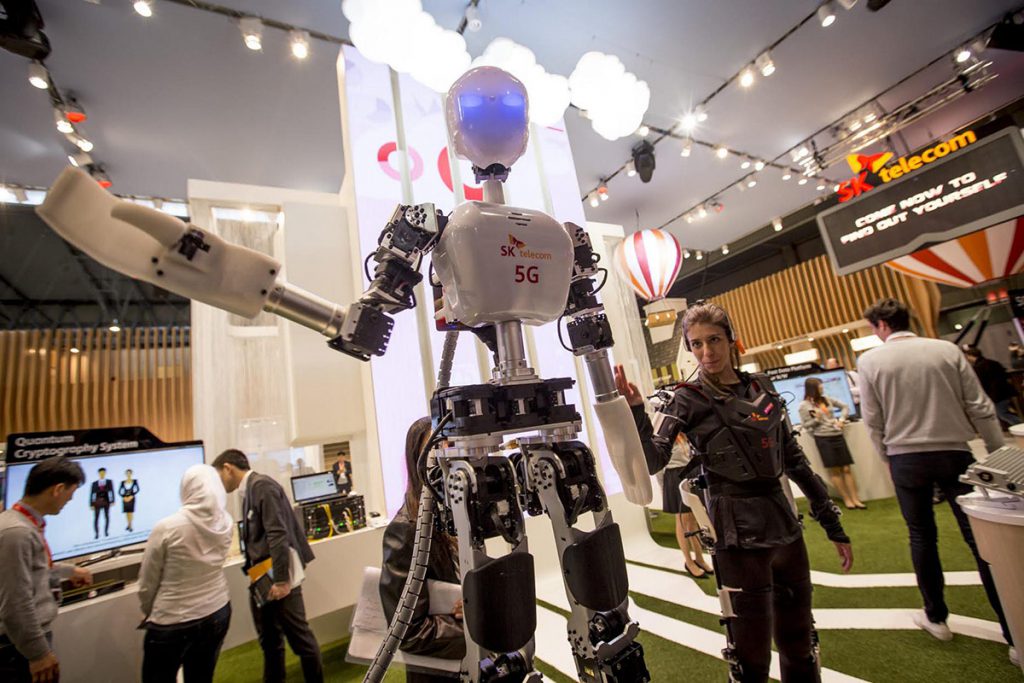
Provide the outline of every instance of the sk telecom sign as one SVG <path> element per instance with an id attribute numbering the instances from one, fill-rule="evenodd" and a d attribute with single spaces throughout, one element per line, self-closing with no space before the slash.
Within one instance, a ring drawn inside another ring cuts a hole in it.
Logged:
<path id="1" fill-rule="evenodd" d="M 855 154 L 847 156 L 847 161 L 856 176 L 840 185 L 837 194 L 839 203 L 846 202 L 857 197 L 881 184 L 890 182 L 944 157 L 977 141 L 976 134 L 972 131 L 966 131 L 946 141 L 941 142 L 916 155 L 901 158 L 889 166 L 885 165 L 895 156 L 890 152 L 867 155 Z"/>
<path id="2" fill-rule="evenodd" d="M 891 260 L 923 248 L 1024 215 L 1024 142 L 1018 129 L 1010 128 L 974 143 L 966 142 L 974 134 L 965 134 L 927 149 L 922 153 L 882 167 L 877 159 L 866 162 L 878 164 L 879 187 L 862 188 L 858 196 L 817 215 L 817 221 L 836 274 L 843 275 Z"/>

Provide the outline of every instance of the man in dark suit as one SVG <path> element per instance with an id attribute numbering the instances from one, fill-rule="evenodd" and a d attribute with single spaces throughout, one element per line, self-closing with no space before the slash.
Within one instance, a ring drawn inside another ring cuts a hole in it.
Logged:
<path id="1" fill-rule="evenodd" d="M 106 478 L 106 469 L 101 467 L 98 471 L 98 480 L 91 483 L 90 504 L 94 512 L 94 526 L 95 538 L 99 538 L 99 520 L 100 512 L 103 512 L 105 522 L 104 531 L 104 536 L 109 536 L 109 510 L 114 502 L 114 491 L 112 481 Z"/>
<path id="2" fill-rule="evenodd" d="M 301 589 L 305 566 L 314 559 L 303 529 L 292 510 L 284 489 L 271 477 L 252 472 L 246 454 L 234 449 L 229 449 L 220 454 L 213 463 L 227 491 L 239 490 L 242 496 L 243 519 L 241 537 L 245 555 L 243 570 L 251 577 L 268 566 L 272 584 L 262 605 L 251 595 L 250 605 L 260 644 L 264 654 L 264 682 L 269 683 L 283 683 L 285 679 L 285 655 L 283 637 L 287 639 L 293 651 L 300 659 L 306 683 L 324 681 L 319 646 L 307 623 Z"/>

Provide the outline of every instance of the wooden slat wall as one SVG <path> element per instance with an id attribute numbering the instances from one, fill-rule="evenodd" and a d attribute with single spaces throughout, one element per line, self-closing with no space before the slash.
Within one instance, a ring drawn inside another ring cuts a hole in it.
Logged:
<path id="1" fill-rule="evenodd" d="M 914 316 L 913 325 L 916 332 L 935 338 L 939 293 L 936 285 L 906 275 L 881 265 L 842 277 L 836 276 L 826 256 L 820 256 L 715 297 L 714 301 L 728 310 L 746 348 L 754 348 L 808 336 L 833 327 L 850 325 L 859 321 L 865 308 L 879 299 L 888 296 L 898 298 L 909 305 Z M 854 364 L 854 356 L 848 341 L 852 334 L 834 334 L 826 337 L 815 337 L 814 345 L 818 348 L 822 358 L 835 357 L 851 368 Z M 756 360 L 762 368 L 782 366 L 785 350 L 772 349 L 757 354 Z"/>
<path id="2" fill-rule="evenodd" d="M 193 439 L 189 335 L 186 327 L 128 329 L 115 333 L 105 329 L 77 329 L 0 331 L 0 440 L 11 433 L 137 425 L 144 426 L 166 443 Z M 80 349 L 79 354 L 71 353 L 71 347 Z"/>

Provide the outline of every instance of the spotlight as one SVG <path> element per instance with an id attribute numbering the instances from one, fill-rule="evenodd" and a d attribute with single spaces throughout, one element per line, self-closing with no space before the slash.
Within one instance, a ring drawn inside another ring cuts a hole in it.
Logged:
<path id="1" fill-rule="evenodd" d="M 710 207 L 717 213 L 721 213 L 724 209 L 724 205 L 716 199 L 710 202 Z"/>
<path id="2" fill-rule="evenodd" d="M 596 192 L 592 192 L 588 195 L 589 201 L 591 207 L 596 207 L 600 205 L 600 200 Z"/>
<path id="3" fill-rule="evenodd" d="M 831 0 L 828 0 L 820 6 L 816 12 L 822 27 L 826 28 L 835 22 L 836 18 L 834 7 Z"/>
<path id="4" fill-rule="evenodd" d="M 683 259 L 689 259 L 691 255 L 690 251 L 689 250 L 684 248 L 682 251 L 682 255 Z"/>
<path id="5" fill-rule="evenodd" d="M 855 132 L 861 128 L 861 122 L 857 119 L 853 119 L 848 125 L 849 132 Z"/>
<path id="6" fill-rule="evenodd" d="M 599 197 L 601 201 L 607 201 L 609 196 L 607 186 L 603 185 L 598 188 L 597 192 Z"/>
<path id="7" fill-rule="evenodd" d="M 695 128 L 698 122 L 695 111 L 688 111 L 680 118 L 680 126 L 684 132 L 691 133 Z"/>
<path id="8" fill-rule="evenodd" d="M 699 250 L 697 250 L 694 256 L 695 260 L 699 261 L 703 259 L 703 252 Z"/>
<path id="9" fill-rule="evenodd" d="M 972 54 L 969 48 L 965 47 L 960 48 L 956 53 L 955 58 L 956 63 L 961 64 L 969 60 Z"/>
<path id="10" fill-rule="evenodd" d="M 777 217 L 772 219 L 772 225 L 775 232 L 780 232 L 783 228 L 782 218 Z"/>
<path id="11" fill-rule="evenodd" d="M 707 217 L 707 211 L 704 205 L 702 203 L 697 210 L 697 216 L 699 219 L 703 219 Z"/>
<path id="12" fill-rule="evenodd" d="M 33 61 L 29 63 L 28 77 L 29 83 L 33 86 L 39 89 L 47 89 L 49 86 L 49 76 L 46 68 L 41 62 Z"/>
<path id="13" fill-rule="evenodd" d="M 111 187 L 112 183 L 102 166 L 98 165 L 92 165 L 89 170 L 89 173 L 98 184 L 105 189 Z"/>
<path id="14" fill-rule="evenodd" d="M 768 77 L 774 73 L 776 69 L 769 51 L 765 51 L 755 59 L 755 65 L 764 77 Z"/>
<path id="15" fill-rule="evenodd" d="M 632 150 L 632 161 L 636 172 L 639 176 L 642 182 L 647 183 L 651 181 L 656 165 L 654 147 L 649 141 L 643 140 L 635 145 Z"/>
<path id="16" fill-rule="evenodd" d="M 57 131 L 63 134 L 68 134 L 73 132 L 74 128 L 71 123 L 67 119 L 65 114 L 60 108 L 54 107 L 54 118 Z"/>
<path id="17" fill-rule="evenodd" d="M 751 164 L 749 160 L 744 160 L 741 164 L 741 169 L 745 169 L 744 170 L 749 168 Z"/>
<path id="18" fill-rule="evenodd" d="M 957 330 L 961 330 L 963 329 L 963 325 L 960 323 L 956 323 L 953 327 Z"/>
<path id="19" fill-rule="evenodd" d="M 729 248 L 727 244 L 724 244 L 721 249 L 722 254 L 725 255 L 729 254 Z"/>
<path id="20" fill-rule="evenodd" d="M 741 73 L 739 79 L 739 85 L 744 88 L 748 88 L 753 85 L 755 78 L 753 70 L 749 68 L 745 68 Z"/>
<path id="21" fill-rule="evenodd" d="M 756 186 L 757 182 L 756 180 L 752 178 L 748 181 L 747 186 L 748 188 L 752 188 Z"/>
<path id="22" fill-rule="evenodd" d="M 243 37 L 244 42 L 247 48 L 254 51 L 262 51 L 262 34 L 263 26 L 261 20 L 255 17 L 244 17 L 239 20 L 239 27 Z"/>
<path id="23" fill-rule="evenodd" d="M 308 32 L 297 30 L 289 31 L 291 55 L 298 60 L 304 60 L 308 58 L 310 49 Z"/>
<path id="24" fill-rule="evenodd" d="M 467 29 L 473 32 L 479 31 L 482 27 L 482 21 L 479 16 L 479 11 L 477 7 L 471 4 L 467 7 L 465 15 Z"/>
<path id="25" fill-rule="evenodd" d="M 706 109 L 704 105 L 698 105 L 694 110 L 698 123 L 702 123 L 707 120 L 708 116 Z"/>
<path id="26" fill-rule="evenodd" d="M 790 180 L 792 176 L 790 172 L 786 171 L 781 177 L 782 181 L 786 181 Z"/>
<path id="27" fill-rule="evenodd" d="M 75 167 L 86 167 L 94 163 L 90 155 L 85 152 L 80 152 L 73 155 L 69 155 L 68 159 L 71 165 Z"/>
<path id="28" fill-rule="evenodd" d="M 870 113 L 864 116 L 864 123 L 870 123 L 874 121 L 877 117 L 875 113 Z"/>
<path id="29" fill-rule="evenodd" d="M 805 185 L 807 182 L 807 178 L 805 177 L 803 177 L 799 179 L 798 184 L 801 185 Z"/>
<path id="30" fill-rule="evenodd" d="M 626 163 L 625 169 L 626 167 L 626 173 L 628 177 L 632 177 L 636 175 L 636 166 L 634 161 L 631 160 Z"/>
<path id="31" fill-rule="evenodd" d="M 91 152 L 95 145 L 90 141 L 76 133 L 73 132 L 65 136 L 78 147 L 82 152 Z"/>
<path id="32" fill-rule="evenodd" d="M 823 181 L 819 181 L 818 185 L 816 186 L 816 190 L 821 191 L 825 190 L 826 189 L 826 185 Z"/>
<path id="33" fill-rule="evenodd" d="M 87 120 L 86 114 L 74 95 L 66 92 L 63 97 L 63 109 L 66 119 L 73 124 L 80 124 Z"/>
<path id="34" fill-rule="evenodd" d="M 684 217 L 687 223 L 688 224 L 692 224 L 694 220 L 693 214 L 687 213 Z"/>
<path id="35" fill-rule="evenodd" d="M 720 159 L 726 159 L 729 154 L 729 150 L 725 146 L 721 147 L 718 147 L 715 152 L 716 156 Z"/>
<path id="36" fill-rule="evenodd" d="M 765 165 L 766 164 L 762 161 L 759 160 L 755 162 L 754 167 L 756 171 L 760 171 L 764 169 Z"/>
<path id="37" fill-rule="evenodd" d="M 80 353 L 80 349 L 76 346 L 72 346 L 69 350 L 71 354 L 78 354 Z"/>
<path id="38" fill-rule="evenodd" d="M 143 17 L 147 18 L 152 17 L 153 13 L 151 0 L 136 0 L 133 5 L 136 12 Z"/>
<path id="39" fill-rule="evenodd" d="M 688 157 L 691 155 L 692 147 L 692 139 L 688 138 L 684 140 L 680 149 L 680 157 Z"/>
<path id="40" fill-rule="evenodd" d="M 116 333 L 121 331 L 121 328 L 118 323 L 118 320 L 115 318 L 112 323 L 108 328 L 110 332 Z"/>

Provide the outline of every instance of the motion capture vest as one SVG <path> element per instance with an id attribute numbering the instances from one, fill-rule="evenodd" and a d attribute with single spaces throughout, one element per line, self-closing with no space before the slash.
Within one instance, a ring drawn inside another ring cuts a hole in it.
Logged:
<path id="1" fill-rule="evenodd" d="M 753 398 L 747 400 L 734 395 L 723 399 L 706 396 L 708 403 L 721 423 L 705 440 L 703 464 L 708 471 L 727 481 L 737 483 L 751 482 L 758 480 L 777 482 L 784 470 L 782 450 L 782 430 L 787 428 L 781 403 L 777 395 L 763 389 L 755 378 L 752 385 L 760 392 Z M 690 384 L 685 386 L 697 392 Z"/>

